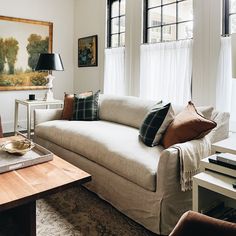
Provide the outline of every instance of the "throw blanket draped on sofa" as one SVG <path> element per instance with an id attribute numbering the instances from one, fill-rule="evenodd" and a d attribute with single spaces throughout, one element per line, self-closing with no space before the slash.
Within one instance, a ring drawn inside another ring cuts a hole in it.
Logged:
<path id="1" fill-rule="evenodd" d="M 211 144 L 210 140 L 208 136 L 205 136 L 204 138 L 196 140 L 192 140 L 192 141 L 174 145 L 175 146 L 172 147 L 177 149 L 179 153 L 180 163 L 180 178 L 181 190 L 184 191 L 191 190 L 192 188 L 192 177 L 199 172 L 200 168 L 199 169 L 200 160 L 205 157 L 209 156 L 211 153 Z"/>

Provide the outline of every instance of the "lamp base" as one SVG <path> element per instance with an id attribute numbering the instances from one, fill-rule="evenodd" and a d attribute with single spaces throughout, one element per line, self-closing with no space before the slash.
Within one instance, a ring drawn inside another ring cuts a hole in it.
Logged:
<path id="1" fill-rule="evenodd" d="M 51 89 L 52 88 L 49 88 L 45 95 L 44 100 L 45 101 L 53 101 L 54 100 L 53 93 Z"/>
<path id="2" fill-rule="evenodd" d="M 44 101 L 50 101 L 54 100 L 53 95 L 52 89 L 53 87 L 53 83 L 52 83 L 54 78 L 56 78 L 50 74 L 46 77 L 44 78 L 47 79 L 48 82 L 46 86 L 47 87 L 47 91 L 44 98 Z"/>

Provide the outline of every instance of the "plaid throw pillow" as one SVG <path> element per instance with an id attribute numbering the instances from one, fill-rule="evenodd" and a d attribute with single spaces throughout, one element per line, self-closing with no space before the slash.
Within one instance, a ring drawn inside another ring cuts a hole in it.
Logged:
<path id="1" fill-rule="evenodd" d="M 70 94 L 64 93 L 64 105 L 62 113 L 62 115 L 61 119 L 64 120 L 71 120 L 73 116 L 74 102 L 74 96 L 75 98 L 76 94 Z M 85 97 L 93 95 L 93 92 L 91 91 L 87 91 L 89 92 L 84 92 L 77 95 L 77 97 L 81 98 L 85 98 Z"/>
<path id="2" fill-rule="evenodd" d="M 98 120 L 98 101 L 100 90 L 93 95 L 86 97 L 82 98 L 76 95 L 74 101 L 74 107 L 73 116 L 73 120 L 82 120 L 89 121 Z"/>
<path id="3" fill-rule="evenodd" d="M 155 105 L 155 107 L 149 112 L 145 118 L 141 127 L 140 128 L 140 137 L 144 144 L 151 147 L 158 145 L 162 137 L 162 136 L 166 129 L 173 120 L 174 118 L 174 113 L 170 103 L 164 106 L 160 104 Z"/>

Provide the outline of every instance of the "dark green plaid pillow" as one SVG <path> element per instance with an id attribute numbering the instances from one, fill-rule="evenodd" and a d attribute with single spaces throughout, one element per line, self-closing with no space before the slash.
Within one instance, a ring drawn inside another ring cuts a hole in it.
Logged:
<path id="1" fill-rule="evenodd" d="M 100 90 L 93 95 L 86 97 L 82 98 L 76 95 L 74 101 L 73 119 L 71 120 L 82 120 L 89 121 L 98 120 L 98 102 Z"/>
<path id="2" fill-rule="evenodd" d="M 160 105 L 160 103 L 158 103 L 146 116 L 141 127 L 140 126 L 140 131 L 139 135 L 144 144 L 148 146 L 152 147 L 159 144 L 160 141 L 162 136 L 166 129 L 173 120 L 174 118 L 174 113 L 170 103 L 166 105 Z"/>

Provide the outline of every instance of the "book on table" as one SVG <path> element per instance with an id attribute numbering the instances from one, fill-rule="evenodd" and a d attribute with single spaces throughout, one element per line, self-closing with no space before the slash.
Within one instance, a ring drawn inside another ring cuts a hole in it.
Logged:
<path id="1" fill-rule="evenodd" d="M 233 165 L 235 165 L 236 167 L 236 155 L 228 153 L 220 153 L 219 155 L 218 153 L 216 157 L 218 161 Z"/>

